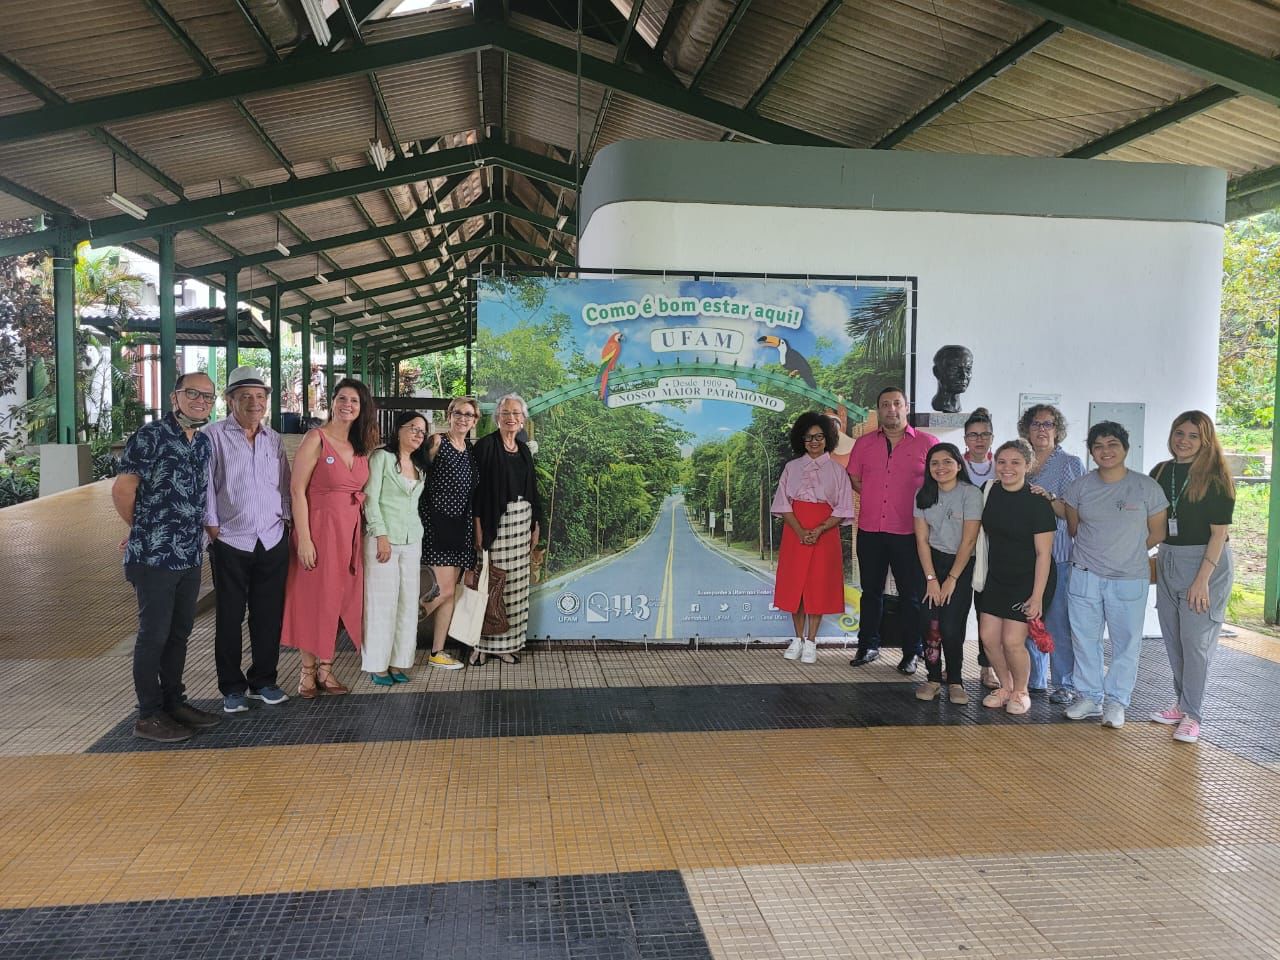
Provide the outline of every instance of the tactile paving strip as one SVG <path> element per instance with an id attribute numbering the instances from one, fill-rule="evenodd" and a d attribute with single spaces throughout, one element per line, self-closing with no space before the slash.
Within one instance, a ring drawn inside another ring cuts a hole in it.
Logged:
<path id="1" fill-rule="evenodd" d="M 911 682 L 863 682 L 859 683 L 747 684 L 690 686 L 480 690 L 396 695 L 359 694 L 305 701 L 296 699 L 280 707 L 256 707 L 247 713 L 227 717 L 221 725 L 179 745 L 155 744 L 132 737 L 133 715 L 126 716 L 90 748 L 88 753 L 212 749 L 335 743 L 591 734 L 901 726 L 946 726 L 1066 723 L 1061 707 L 1036 697 L 1028 715 L 1017 717 L 981 706 L 975 684 L 970 685 L 971 702 L 964 706 L 914 700 Z M 1257 763 L 1280 761 L 1280 664 L 1225 649 L 1215 659 L 1207 701 L 1211 719 L 1204 727 L 1204 739 Z M 1148 713 L 1167 705 L 1172 698 L 1169 666 L 1161 641 L 1145 642 L 1129 721 L 1145 724 Z M 204 709 L 219 710 L 217 701 L 203 701 Z"/>
<path id="2" fill-rule="evenodd" d="M 680 874 L 674 870 L 609 874 L 540 877 L 181 900 L 161 900 L 87 906 L 0 911 L 0 960 L 173 960 L 259 960 L 264 957 L 294 960 L 346 960 L 357 957 L 456 960 L 710 960 L 710 954 Z"/>

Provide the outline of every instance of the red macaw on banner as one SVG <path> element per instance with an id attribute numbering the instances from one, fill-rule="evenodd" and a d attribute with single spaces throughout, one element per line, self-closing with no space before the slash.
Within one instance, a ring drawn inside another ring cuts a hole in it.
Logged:
<path id="1" fill-rule="evenodd" d="M 608 339 L 602 349 L 601 354 L 602 362 L 599 369 L 599 397 L 602 402 L 607 402 L 608 392 L 608 380 L 610 372 L 616 367 L 620 355 L 623 336 L 620 331 L 615 331 Z"/>

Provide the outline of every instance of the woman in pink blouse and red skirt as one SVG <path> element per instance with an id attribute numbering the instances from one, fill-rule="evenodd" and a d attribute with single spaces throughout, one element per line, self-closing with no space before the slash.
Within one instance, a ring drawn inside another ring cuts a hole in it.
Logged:
<path id="1" fill-rule="evenodd" d="M 817 657 L 816 638 L 823 614 L 844 613 L 842 550 L 837 526 L 851 524 L 854 514 L 852 492 L 846 471 L 829 456 L 839 440 L 833 420 L 817 412 L 806 412 L 798 418 L 790 433 L 791 446 L 798 456 L 785 466 L 770 511 L 785 520 L 775 582 L 774 606 L 791 613 L 796 636 L 784 654 L 784 658 L 813 664 Z"/>

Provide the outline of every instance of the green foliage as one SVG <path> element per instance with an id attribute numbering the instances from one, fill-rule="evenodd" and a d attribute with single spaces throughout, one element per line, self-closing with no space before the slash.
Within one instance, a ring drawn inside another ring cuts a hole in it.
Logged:
<path id="1" fill-rule="evenodd" d="M 454 397 L 466 394 L 466 347 L 456 347 L 449 350 L 401 360 L 401 370 L 411 390 L 424 392 L 431 397 Z"/>
<path id="2" fill-rule="evenodd" d="M 0 508 L 10 506 L 36 498 L 38 494 L 39 480 L 38 459 L 34 457 L 20 456 L 9 462 L 0 465 Z"/>
<path id="3" fill-rule="evenodd" d="M 300 411 L 303 367 L 301 348 L 281 345 L 281 383 L 280 387 L 281 410 Z M 271 370 L 271 352 L 265 348 L 241 348 L 237 351 L 238 364 L 257 367 L 269 382 Z M 231 372 L 224 370 L 224 377 Z"/>
<path id="4" fill-rule="evenodd" d="M 1275 385 L 1277 314 L 1280 309 L 1280 229 L 1273 218 L 1263 216 L 1227 225 L 1224 240 L 1224 264 L 1219 355 L 1219 418 L 1225 424 L 1249 427 L 1267 427 L 1272 423 Z"/>
<path id="5" fill-rule="evenodd" d="M 537 465 L 539 486 L 544 498 L 544 540 L 547 546 L 546 571 L 549 576 L 572 569 L 603 555 L 624 549 L 650 530 L 662 501 L 682 480 L 680 447 L 691 437 L 664 417 L 639 406 L 605 410 L 596 398 L 586 396 L 558 405 L 538 417 L 529 430 L 538 445 Z M 595 368 L 569 336 L 570 317 L 559 311 L 534 323 L 532 316 L 545 304 L 545 280 L 534 276 L 497 281 L 510 309 L 528 321 L 499 337 L 482 328 L 477 343 L 476 393 L 489 403 L 506 392 L 519 391 L 527 400 L 594 372 Z M 442 376 L 449 372 L 447 356 L 443 361 Z"/>

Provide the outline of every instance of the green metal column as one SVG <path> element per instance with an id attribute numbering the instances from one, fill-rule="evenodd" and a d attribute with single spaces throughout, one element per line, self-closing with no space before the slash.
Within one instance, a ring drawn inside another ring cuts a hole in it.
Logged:
<path id="1" fill-rule="evenodd" d="M 208 347 L 208 375 L 217 390 L 219 383 L 219 364 L 217 347 Z M 208 289 L 208 308 L 216 308 L 216 291 L 211 285 Z M 218 418 L 218 414 L 216 404 L 210 411 L 210 420 L 215 422 Z"/>
<path id="2" fill-rule="evenodd" d="M 280 296 L 279 287 L 273 287 L 269 297 L 270 363 L 270 380 L 272 389 L 270 395 L 272 428 L 278 432 L 281 428 L 282 384 L 282 362 Z"/>
<path id="3" fill-rule="evenodd" d="M 113 381 L 112 382 L 111 433 L 113 441 L 123 439 L 123 430 L 124 408 L 117 394 L 114 384 L 115 371 L 120 369 L 123 357 L 121 339 L 123 334 L 110 336 L 110 358 Z"/>
<path id="4" fill-rule="evenodd" d="M 301 328 L 300 332 L 301 346 L 301 417 L 305 419 L 310 416 L 309 392 L 311 381 L 311 353 L 312 349 L 311 326 L 311 317 L 309 312 L 304 312 L 301 317 Z"/>
<path id="5" fill-rule="evenodd" d="M 368 348 L 366 344 L 360 348 L 360 379 L 367 384 L 369 377 Z"/>
<path id="6" fill-rule="evenodd" d="M 55 334 L 56 422 L 56 442 L 69 444 L 77 442 L 76 374 L 77 370 L 75 339 L 77 328 L 74 290 L 76 251 L 74 241 L 68 236 L 60 239 L 53 251 L 52 261 L 54 290 Z"/>
<path id="7" fill-rule="evenodd" d="M 395 396 L 399 395 L 401 385 L 400 370 L 400 363 L 399 359 L 395 359 L 392 363 L 391 370 L 392 383 L 391 384 L 391 393 Z"/>
<path id="8" fill-rule="evenodd" d="M 238 314 L 238 275 L 236 271 L 227 271 L 225 283 L 226 362 L 226 374 L 229 378 L 231 372 L 238 364 L 239 319 Z"/>
<path id="9" fill-rule="evenodd" d="M 335 335 L 334 331 L 335 319 L 331 317 L 326 338 L 326 403 L 331 404 L 334 391 L 335 382 Z"/>
<path id="10" fill-rule="evenodd" d="M 354 378 L 356 374 L 353 352 L 353 333 L 348 331 L 345 340 L 344 356 L 345 376 L 349 378 Z"/>
<path id="11" fill-rule="evenodd" d="M 1264 620 L 1270 624 L 1280 623 L 1280 480 L 1277 476 L 1277 467 L 1280 463 L 1280 418 L 1273 418 L 1271 473 L 1269 500 L 1267 550 L 1264 589 Z M 1277 329 L 1276 377 L 1273 400 L 1275 411 L 1280 411 L 1280 329 Z"/>
<path id="12" fill-rule="evenodd" d="M 173 288 L 175 280 L 174 257 L 174 239 L 172 231 L 164 230 L 158 238 L 159 284 L 160 360 L 161 368 L 161 386 L 160 409 L 164 414 L 171 411 L 171 396 L 175 388 L 177 376 L 177 354 L 175 301 Z"/>

